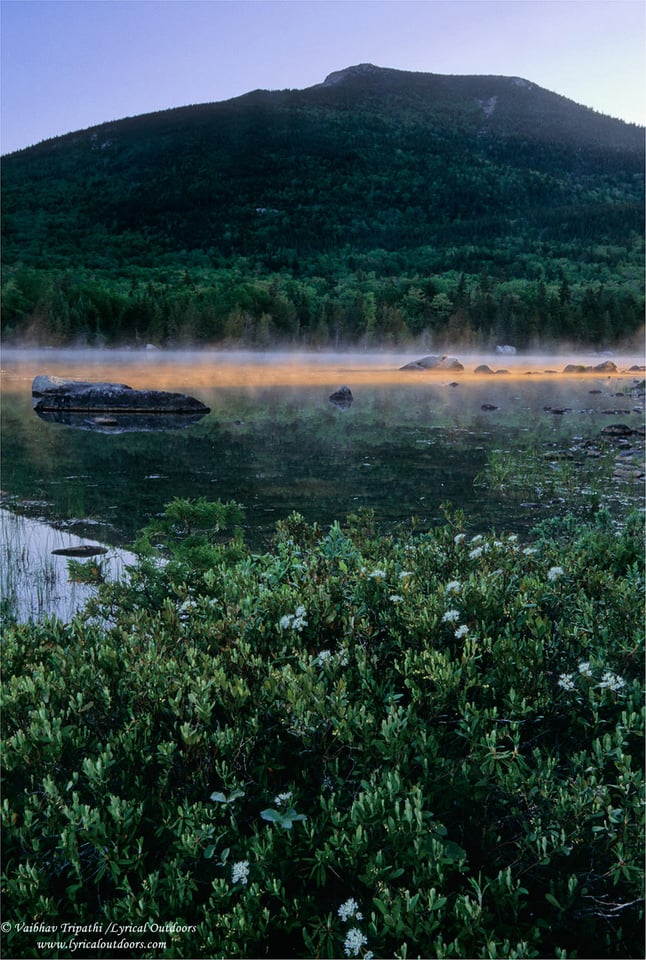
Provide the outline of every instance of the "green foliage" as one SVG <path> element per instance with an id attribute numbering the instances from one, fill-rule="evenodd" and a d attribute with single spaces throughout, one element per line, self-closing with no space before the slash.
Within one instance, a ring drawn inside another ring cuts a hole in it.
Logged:
<path id="1" fill-rule="evenodd" d="M 446 511 L 446 523 L 429 533 L 379 536 L 367 511 L 325 530 L 294 515 L 280 524 L 270 551 L 253 555 L 236 539 L 216 544 L 224 526 L 240 522 L 237 505 L 175 500 L 154 525 L 169 562 L 143 558 L 128 584 L 100 586 L 100 599 L 75 621 L 10 626 L 4 637 L 4 920 L 10 923 L 4 953 L 35 956 L 34 939 L 16 927 L 21 920 L 178 924 L 181 932 L 165 933 L 166 950 L 141 950 L 141 956 L 208 957 L 415 956 L 438 957 L 643 957 L 643 525 L 638 517 L 617 528 L 603 512 L 588 525 L 572 519 L 541 527 L 531 543 L 493 534 L 465 537 L 463 516 Z M 214 552 L 212 565 L 204 566 L 204 545 Z"/>

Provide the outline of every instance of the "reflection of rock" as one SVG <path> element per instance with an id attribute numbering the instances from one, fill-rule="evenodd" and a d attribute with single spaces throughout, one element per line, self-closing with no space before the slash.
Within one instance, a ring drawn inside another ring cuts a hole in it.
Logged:
<path id="1" fill-rule="evenodd" d="M 430 370 L 434 369 L 441 370 L 451 370 L 460 371 L 465 368 L 457 359 L 444 355 L 442 356 L 427 356 L 415 361 L 413 361 L 401 367 L 400 370 Z"/>
<path id="2" fill-rule="evenodd" d="M 109 434 L 120 434 L 126 432 L 145 432 L 173 430 L 186 428 L 200 421 L 205 413 L 128 413 L 119 412 L 114 416 L 89 416 L 88 412 L 56 411 L 35 410 L 39 418 L 49 423 L 57 423 L 83 430 Z"/>
<path id="3" fill-rule="evenodd" d="M 483 403 L 480 408 L 481 410 L 486 411 L 493 411 L 498 409 L 499 408 L 495 405 L 490 403 Z"/>
<path id="4" fill-rule="evenodd" d="M 340 409 L 345 410 L 350 407 L 354 399 L 350 388 L 346 386 L 343 386 L 334 392 L 329 396 L 329 400 Z"/>
<path id="5" fill-rule="evenodd" d="M 136 390 L 124 384 L 65 380 L 59 377 L 37 376 L 32 382 L 32 393 L 36 412 L 63 411 L 68 412 L 126 413 L 130 414 L 151 413 L 180 414 L 204 414 L 209 412 L 209 408 L 195 398 L 181 394 L 152 390 Z"/>

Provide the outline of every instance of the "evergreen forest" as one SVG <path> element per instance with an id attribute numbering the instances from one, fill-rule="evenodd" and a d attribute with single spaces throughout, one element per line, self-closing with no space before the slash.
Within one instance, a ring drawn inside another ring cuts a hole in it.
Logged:
<path id="1" fill-rule="evenodd" d="M 190 106 L 112 122 L 50 140 L 2 158 L 3 220 L 2 331 L 6 343 L 61 345 L 188 345 L 318 348 L 451 345 L 486 349 L 505 342 L 521 349 L 560 343 L 601 349 L 637 341 L 644 322 L 644 130 L 597 113 L 517 77 L 447 77 L 390 70 L 364 64 L 339 72 L 307 90 L 256 91 L 226 102 Z"/>

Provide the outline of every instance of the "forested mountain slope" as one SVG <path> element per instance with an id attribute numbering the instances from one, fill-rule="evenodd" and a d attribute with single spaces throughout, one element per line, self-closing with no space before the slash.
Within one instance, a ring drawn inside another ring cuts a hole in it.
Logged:
<path id="1" fill-rule="evenodd" d="M 393 342 L 415 337 L 483 345 L 503 339 L 523 344 L 563 336 L 578 342 L 605 344 L 636 332 L 643 313 L 644 129 L 598 114 L 520 78 L 416 74 L 362 64 L 330 75 L 325 82 L 304 90 L 256 91 L 226 102 L 185 107 L 109 123 L 42 143 L 3 158 L 3 323 L 5 335 L 56 342 L 179 341 L 191 339 L 264 345 L 274 340 L 301 345 Z"/>

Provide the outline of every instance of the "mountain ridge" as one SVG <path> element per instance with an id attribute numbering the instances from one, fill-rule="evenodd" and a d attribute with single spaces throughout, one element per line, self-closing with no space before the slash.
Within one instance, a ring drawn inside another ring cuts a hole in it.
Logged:
<path id="1" fill-rule="evenodd" d="M 378 66 L 371 63 L 360 63 L 331 72 L 321 82 L 302 88 L 288 88 L 278 89 L 258 88 L 226 99 L 174 106 L 99 122 L 88 127 L 66 132 L 3 155 L 9 157 L 55 143 L 123 124 L 184 113 L 182 112 L 240 105 L 261 99 L 266 102 L 287 98 L 296 98 L 358 84 L 373 86 L 373 93 L 395 84 L 395 91 L 404 84 L 410 89 L 412 84 L 416 93 L 431 93 L 441 101 L 441 93 L 452 95 L 461 90 L 465 100 L 489 102 L 493 96 L 498 97 L 513 87 L 538 94 L 544 102 L 546 98 L 552 107 L 559 105 L 561 109 L 583 111 L 588 119 L 593 118 L 603 124 L 616 124 L 636 134 L 634 146 L 639 149 L 639 134 L 645 127 L 600 112 L 521 77 L 492 74 L 440 74 Z"/>

